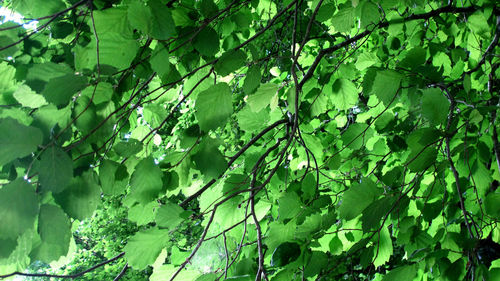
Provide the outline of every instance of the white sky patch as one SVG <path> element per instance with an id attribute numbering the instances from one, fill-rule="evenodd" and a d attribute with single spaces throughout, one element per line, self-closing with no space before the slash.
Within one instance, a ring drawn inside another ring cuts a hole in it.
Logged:
<path id="1" fill-rule="evenodd" d="M 9 9 L 5 7 L 0 6 L 0 16 L 1 16 L 5 17 L 0 22 L 0 24 L 10 21 L 20 24 L 22 24 L 25 29 L 36 29 L 38 22 L 39 21 L 34 20 L 27 22 L 23 21 L 24 17 L 20 14 Z"/>

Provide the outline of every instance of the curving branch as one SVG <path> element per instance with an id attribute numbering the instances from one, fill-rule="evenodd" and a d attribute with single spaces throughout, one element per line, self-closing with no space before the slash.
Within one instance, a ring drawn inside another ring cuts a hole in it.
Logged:
<path id="1" fill-rule="evenodd" d="M 81 272 L 75 274 L 67 275 L 48 274 L 36 273 L 29 273 L 15 272 L 8 274 L 4 275 L 0 275 L 0 279 L 3 279 L 14 276 L 36 277 L 58 278 L 67 279 L 74 279 L 78 277 L 82 276 L 97 269 L 118 259 L 122 257 L 126 253 L 122 252 L 121 253 L 112 258 L 102 262 Z"/>

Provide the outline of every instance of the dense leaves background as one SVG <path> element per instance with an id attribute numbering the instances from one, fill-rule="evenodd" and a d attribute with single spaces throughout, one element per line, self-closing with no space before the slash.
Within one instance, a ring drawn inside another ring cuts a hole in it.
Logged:
<path id="1" fill-rule="evenodd" d="M 0 27 L 0 279 L 21 275 L 34 279 L 57 277 L 87 280 L 342 280 L 498 280 L 500 276 L 500 190 L 500 157 L 497 131 L 500 12 L 495 0 L 438 1 L 349 0 L 166 0 L 6 0 L 1 5 L 24 16 L 24 22 L 37 21 L 36 28 L 6 21 Z"/>

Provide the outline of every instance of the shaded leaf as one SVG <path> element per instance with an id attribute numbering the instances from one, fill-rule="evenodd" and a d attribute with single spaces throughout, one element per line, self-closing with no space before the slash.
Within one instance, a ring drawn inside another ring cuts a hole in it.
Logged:
<path id="1" fill-rule="evenodd" d="M 410 266 L 404 266 L 398 267 L 392 270 L 384 276 L 382 280 L 384 281 L 388 281 L 409 280 L 413 280 L 417 272 L 416 266 L 412 265 L 408 265 Z"/>
<path id="2" fill-rule="evenodd" d="M 284 266 L 296 260 L 300 256 L 301 252 L 300 245 L 294 242 L 285 242 L 278 246 L 274 251 L 271 258 L 271 265 L 273 266 L 277 266 L 279 267 Z"/>
<path id="3" fill-rule="evenodd" d="M 130 180 L 130 191 L 129 195 L 132 199 L 141 204 L 146 204 L 156 198 L 163 187 L 162 178 L 162 173 L 160 169 L 154 162 L 153 158 L 145 158 L 137 164 L 133 173 Z"/>
<path id="4" fill-rule="evenodd" d="M 92 215 L 101 201 L 101 190 L 98 184 L 97 175 L 90 171 L 88 171 L 77 177 L 73 178 L 69 186 L 62 192 L 54 195 L 56 201 L 70 217 L 81 220 L 92 216 Z"/>
<path id="5" fill-rule="evenodd" d="M 118 195 L 124 192 L 128 182 L 128 173 L 125 166 L 116 162 L 105 159 L 99 167 L 99 177 L 104 194 L 113 195 Z"/>
<path id="6" fill-rule="evenodd" d="M 401 79 L 401 75 L 395 71 L 389 70 L 384 70 L 382 71 L 378 71 L 375 77 L 373 84 L 372 91 L 377 97 L 380 100 L 384 103 L 384 105 L 388 106 L 395 96 L 399 88 L 400 83 Z"/>
<path id="7" fill-rule="evenodd" d="M 362 179 L 364 180 L 360 183 L 352 185 L 346 192 L 345 190 L 339 210 L 339 216 L 347 220 L 353 219 L 362 213 L 364 209 L 370 205 L 382 192 L 377 187 L 371 180 L 367 179 Z"/>
<path id="8" fill-rule="evenodd" d="M 207 56 L 213 56 L 218 53 L 219 49 L 219 37 L 216 31 L 210 27 L 206 27 L 199 32 L 193 41 L 193 45 L 196 50 L 202 55 Z"/>
<path id="9" fill-rule="evenodd" d="M 71 224 L 69 219 L 63 211 L 58 206 L 45 204 L 40 207 L 40 212 L 38 220 L 38 230 L 41 240 L 41 244 L 33 250 L 33 256 L 38 260 L 48 263 L 58 259 L 62 256 L 66 255 L 68 251 L 71 235 Z"/>
<path id="10" fill-rule="evenodd" d="M 227 168 L 227 162 L 222 154 L 217 147 L 221 144 L 217 140 L 210 138 L 206 139 L 200 144 L 198 152 L 191 157 L 195 163 L 198 170 L 208 179 L 212 178 L 216 178 L 220 176 Z"/>
<path id="11" fill-rule="evenodd" d="M 63 191 L 69 184 L 73 176 L 73 161 L 62 149 L 54 145 L 45 150 L 42 154 L 38 163 L 37 169 L 39 176 L 39 181 L 41 185 L 41 189 L 45 191 L 51 191 L 55 193 Z"/>
<path id="12" fill-rule="evenodd" d="M 440 89 L 434 88 L 431 88 L 423 90 L 422 103 L 422 114 L 431 124 L 436 125 L 442 124 L 445 122 L 449 112 L 450 103 L 444 95 Z"/>
<path id="13" fill-rule="evenodd" d="M 38 145 L 42 145 L 42 134 L 39 129 L 23 125 L 11 118 L 2 118 L 0 121 L 0 131 L 2 132 L 0 135 L 0 165 L 3 165 L 17 158 L 29 155 L 37 149 Z"/>
<path id="14" fill-rule="evenodd" d="M 0 239 L 16 239 L 24 232 L 28 229 L 33 228 L 36 216 L 37 216 L 39 208 L 37 196 L 32 186 L 31 186 L 21 179 L 18 179 L 4 186 L 0 190 L 0 216 L 1 220 L 0 227 Z"/>
<path id="15" fill-rule="evenodd" d="M 87 86 L 87 78 L 83 76 L 80 76 L 72 74 L 69 74 L 64 76 L 54 78 L 49 80 L 42 93 L 42 94 L 48 102 L 52 103 L 58 106 L 63 106 L 68 104 L 71 100 L 74 95 L 79 91 L 83 89 Z"/>
<path id="16" fill-rule="evenodd" d="M 214 66 L 215 71 L 222 76 L 226 76 L 243 66 L 244 66 L 247 57 L 245 53 L 241 50 L 236 51 L 232 50 L 225 53 L 219 58 L 217 62 Z"/>

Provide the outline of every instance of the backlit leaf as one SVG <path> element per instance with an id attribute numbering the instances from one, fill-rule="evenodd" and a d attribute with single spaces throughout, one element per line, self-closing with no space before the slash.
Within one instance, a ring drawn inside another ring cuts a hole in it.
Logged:
<path id="1" fill-rule="evenodd" d="M 200 127 L 203 131 L 207 131 L 216 129 L 219 127 L 224 126 L 227 120 L 233 111 L 232 106 L 232 102 L 231 91 L 229 87 L 226 83 L 219 83 L 200 93 L 197 98 L 195 107 L 196 111 L 196 116 L 199 122 Z"/>
<path id="2" fill-rule="evenodd" d="M 352 107 L 357 103 L 358 99 L 358 95 L 356 87 L 353 83 L 346 79 L 337 79 L 332 86 L 332 90 L 333 94 L 331 97 L 332 104 L 334 104 L 336 108 L 340 110 L 344 110 L 348 109 Z"/>
<path id="3" fill-rule="evenodd" d="M 251 110 L 254 112 L 259 112 L 270 104 L 271 100 L 276 93 L 278 89 L 277 85 L 270 83 L 266 83 L 268 84 L 263 84 L 258 88 L 256 92 L 250 95 L 249 96 L 247 101 L 249 105 Z"/>
<path id="4" fill-rule="evenodd" d="M 148 265 L 152 264 L 165 246 L 169 240 L 168 230 L 162 230 L 155 228 L 149 228 L 151 229 L 142 230 L 138 232 L 130 238 L 124 249 L 125 253 L 125 257 L 130 266 L 140 270 L 145 269 Z"/>

